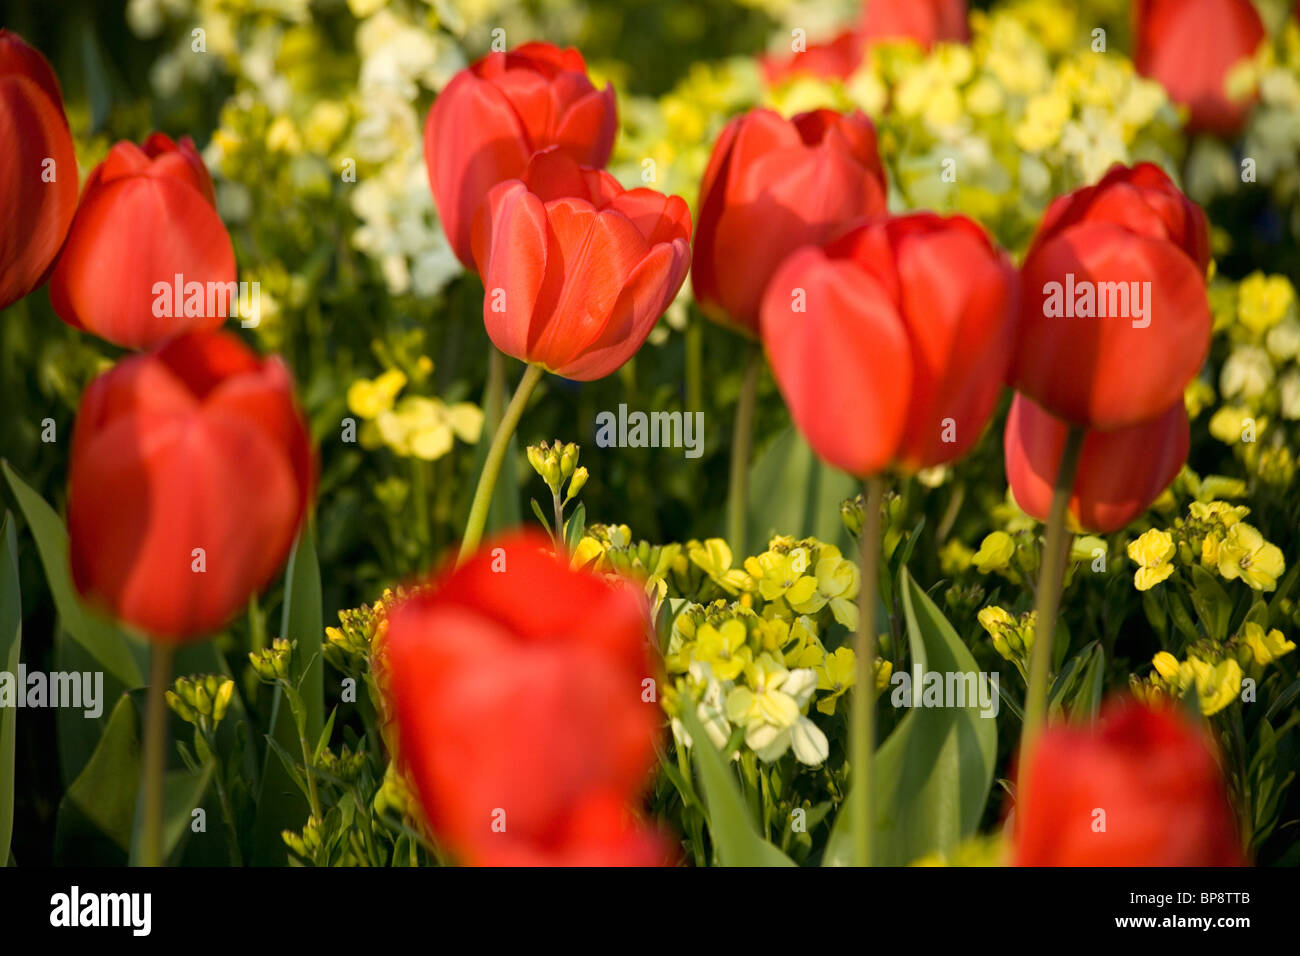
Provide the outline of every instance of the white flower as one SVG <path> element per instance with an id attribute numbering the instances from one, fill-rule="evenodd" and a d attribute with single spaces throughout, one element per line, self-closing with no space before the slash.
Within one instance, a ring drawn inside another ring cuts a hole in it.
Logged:
<path id="1" fill-rule="evenodd" d="M 745 742 L 764 763 L 772 763 L 793 747 L 796 759 L 807 765 L 818 765 L 828 757 L 829 748 L 825 734 L 803 712 L 816 689 L 817 679 L 815 672 L 808 668 L 789 670 L 765 653 L 745 670 L 752 686 L 735 687 L 727 697 L 726 714 L 731 721 L 745 726 Z"/>

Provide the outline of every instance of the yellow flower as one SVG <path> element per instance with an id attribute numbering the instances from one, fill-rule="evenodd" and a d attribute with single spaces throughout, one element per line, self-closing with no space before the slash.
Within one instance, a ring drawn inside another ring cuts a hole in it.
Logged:
<path id="1" fill-rule="evenodd" d="M 1176 682 L 1180 675 L 1180 666 L 1176 656 L 1166 651 L 1160 651 L 1153 658 L 1153 666 L 1163 679 L 1170 682 Z"/>
<path id="2" fill-rule="evenodd" d="M 1286 277 L 1281 275 L 1266 276 L 1263 272 L 1257 271 L 1243 279 L 1239 286 L 1238 315 L 1239 321 L 1253 332 L 1264 333 L 1279 323 L 1283 319 L 1295 300 L 1294 290 Z"/>
<path id="3" fill-rule="evenodd" d="M 970 567 L 974 553 L 969 547 L 956 538 L 950 538 L 940 550 L 939 555 L 940 566 L 942 573 L 948 576 L 956 576 Z"/>
<path id="4" fill-rule="evenodd" d="M 817 676 L 811 669 L 789 670 L 768 655 L 762 655 L 744 669 L 748 686 L 736 686 L 726 699 L 726 717 L 734 723 L 745 726 L 745 743 L 763 762 L 771 763 L 792 748 L 797 761 L 812 766 L 822 763 L 829 754 L 828 742 L 823 732 L 802 712 L 816 688 Z"/>
<path id="5" fill-rule="evenodd" d="M 1235 659 L 1228 658 L 1215 665 L 1190 655 L 1185 666 L 1190 666 L 1199 699 L 1202 714 L 1209 716 L 1222 710 L 1234 701 L 1240 692 L 1243 675 L 1240 665 Z"/>
<path id="6" fill-rule="evenodd" d="M 851 648 L 842 646 L 833 653 L 826 656 L 822 664 L 816 668 L 818 690 L 830 690 L 830 694 L 818 700 L 816 707 L 819 712 L 829 715 L 835 714 L 837 700 L 856 682 L 856 658 Z"/>
<path id="7" fill-rule="evenodd" d="M 1174 568 L 1172 564 L 1166 563 L 1149 568 L 1139 568 L 1135 574 L 1134 581 L 1135 588 L 1139 591 L 1146 591 L 1167 579 L 1173 574 Z"/>
<path id="8" fill-rule="evenodd" d="M 793 610 L 801 614 L 814 614 L 829 602 L 834 617 L 848 629 L 855 630 L 857 623 L 857 608 L 855 602 L 859 588 L 859 571 L 856 564 L 842 557 L 837 547 L 827 545 L 821 548 L 815 570 L 815 590 L 807 600 L 801 601 L 787 595 L 787 600 Z"/>
<path id="9" fill-rule="evenodd" d="M 380 411 L 375 420 L 380 435 L 385 443 L 397 454 L 432 461 L 441 457 L 451 449 L 454 436 L 471 443 L 477 441 L 481 432 L 483 412 L 471 403 L 460 403 L 449 407 L 440 400 L 421 396 L 406 396 L 391 410 Z"/>
<path id="10" fill-rule="evenodd" d="M 744 564 L 746 570 L 758 583 L 759 592 L 765 601 L 774 601 L 784 596 L 791 606 L 808 601 L 817 589 L 817 579 L 794 569 L 797 551 L 785 554 L 774 551 L 768 551 L 756 557 L 747 558 Z"/>
<path id="11" fill-rule="evenodd" d="M 1152 528 L 1128 544 L 1127 552 L 1129 557 L 1141 566 L 1135 575 L 1135 587 L 1140 591 L 1145 591 L 1167 579 L 1174 571 L 1171 561 L 1176 551 L 1171 535 L 1166 531 Z"/>
<path id="12" fill-rule="evenodd" d="M 364 419 L 373 419 L 382 412 L 392 409 L 395 398 L 408 381 L 405 374 L 397 369 L 390 369 L 373 380 L 361 379 L 352 383 L 347 392 L 347 404 L 351 412 Z"/>
<path id="13" fill-rule="evenodd" d="M 1219 573 L 1226 579 L 1240 578 L 1253 589 L 1259 591 L 1271 591 L 1276 589 L 1278 578 L 1285 572 L 1285 563 L 1281 550 L 1276 546 L 1267 542 L 1256 528 L 1244 522 L 1238 522 L 1230 527 L 1218 549 L 1217 562 Z"/>
<path id="14" fill-rule="evenodd" d="M 1172 560 L 1175 552 L 1172 536 L 1166 531 L 1151 528 L 1129 544 L 1127 550 L 1129 557 L 1143 567 L 1154 567 Z"/>
<path id="15" fill-rule="evenodd" d="M 986 574 L 992 571 L 1007 568 L 1015 552 L 1015 544 L 1010 535 L 1002 531 L 995 531 L 985 537 L 971 560 L 980 572 Z"/>
<path id="16" fill-rule="evenodd" d="M 1003 608 L 995 605 L 991 605 L 981 609 L 977 616 L 979 622 L 989 635 L 996 651 L 1005 659 L 1014 663 L 1023 670 L 1023 662 L 1034 642 L 1034 625 L 1036 618 L 1035 612 L 1031 612 L 1018 620 Z"/>
<path id="17" fill-rule="evenodd" d="M 1231 445 L 1243 440 L 1246 424 L 1252 417 L 1250 410 L 1246 407 L 1225 405 L 1217 410 L 1211 418 L 1208 427 L 1210 434 L 1221 442 Z M 1263 429 L 1257 423 L 1255 427 L 1257 440 Z"/>
<path id="18" fill-rule="evenodd" d="M 726 621 L 718 628 L 706 623 L 697 628 L 694 655 L 696 660 L 707 662 L 712 666 L 713 672 L 720 680 L 734 680 L 752 660 L 752 652 L 747 644 L 747 630 L 741 621 L 735 618 Z"/>
<path id="19" fill-rule="evenodd" d="M 1245 643 L 1243 650 L 1248 650 L 1250 658 L 1260 665 L 1267 665 L 1295 649 L 1295 643 L 1286 639 L 1279 629 L 1272 629 L 1266 633 L 1262 626 L 1254 622 L 1247 622 L 1242 636 Z"/>
<path id="20" fill-rule="evenodd" d="M 604 546 L 595 538 L 588 536 L 583 536 L 580 540 L 572 555 L 571 564 L 573 568 L 580 568 L 599 560 L 604 555 Z"/>
<path id="21" fill-rule="evenodd" d="M 732 569 L 733 555 L 726 541 L 720 538 L 711 538 L 702 543 L 692 541 L 688 546 L 687 552 L 690 560 L 699 567 L 715 582 L 730 594 L 735 594 L 746 589 L 750 582 L 749 577 L 742 569 Z"/>

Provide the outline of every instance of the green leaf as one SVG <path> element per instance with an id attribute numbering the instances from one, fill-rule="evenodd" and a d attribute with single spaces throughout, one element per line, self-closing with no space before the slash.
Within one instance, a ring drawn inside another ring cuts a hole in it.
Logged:
<path id="1" fill-rule="evenodd" d="M 964 707 L 912 707 L 877 751 L 873 765 L 873 790 L 876 824 L 873 836 L 873 862 L 878 865 L 905 865 L 934 852 L 947 853 L 975 832 L 988 799 L 997 753 L 996 718 L 982 715 L 978 702 L 967 700 Z M 974 674 L 978 689 L 979 670 L 973 656 L 931 599 L 922 591 L 904 567 L 899 582 L 913 663 L 912 678 L 913 701 L 920 700 L 922 674 L 927 671 L 942 674 Z M 823 865 L 846 865 L 851 857 L 851 834 L 847 804 L 836 817 Z"/>
<path id="2" fill-rule="evenodd" d="M 35 540 L 50 591 L 66 632 L 81 644 L 102 666 L 130 690 L 144 686 L 143 674 L 147 651 L 142 643 L 132 640 L 114 624 L 95 614 L 82 603 L 71 580 L 68 537 L 62 521 L 50 506 L 16 474 L 6 461 L 0 466 Z"/>
<path id="3" fill-rule="evenodd" d="M 21 599 L 16 538 L 13 516 L 6 511 L 0 530 L 0 671 L 17 674 L 21 647 Z M 17 707 L 0 707 L 0 858 L 8 859 L 11 842 L 14 804 Z"/>
<path id="4" fill-rule="evenodd" d="M 203 799 L 214 772 L 215 760 L 208 760 L 197 774 L 187 768 L 165 772 L 163 782 L 164 811 L 162 828 L 163 860 L 171 860 L 186 835 L 190 833 L 194 818 L 193 813 Z M 129 864 L 138 865 L 139 839 L 142 834 L 141 820 L 137 819 Z M 217 810 L 209 813 L 205 807 L 205 824 L 208 833 L 214 833 L 221 826 Z"/>
<path id="5" fill-rule="evenodd" d="M 61 803 L 56 823 L 54 857 L 58 864 L 85 864 L 108 863 L 123 866 L 128 860 L 134 825 L 135 806 L 140 779 L 140 718 L 132 696 L 124 694 L 116 702 L 97 746 L 81 772 L 68 788 Z"/>
<path id="6" fill-rule="evenodd" d="M 309 519 L 304 523 L 287 564 L 285 593 L 281 624 L 281 636 L 296 643 L 290 680 L 298 689 L 305 707 L 307 740 L 318 737 L 324 724 L 324 696 L 322 648 L 324 628 L 321 578 L 311 523 Z"/>
<path id="7" fill-rule="evenodd" d="M 1105 684 L 1105 651 L 1100 643 L 1094 642 L 1082 669 L 1077 688 L 1068 709 L 1072 720 L 1083 723 L 1092 723 L 1098 714 Z"/>
<path id="8" fill-rule="evenodd" d="M 313 762 L 317 762 L 329 743 L 338 709 L 336 706 L 331 712 L 320 735 L 313 753 Z"/>
<path id="9" fill-rule="evenodd" d="M 485 536 L 501 530 L 518 527 L 522 522 L 520 495 L 521 484 L 519 463 L 520 451 L 518 435 L 513 435 L 508 444 L 495 487 L 485 527 Z M 468 518 L 473 492 L 477 485 L 483 469 L 492 440 L 493 423 L 485 419 L 483 433 L 476 445 L 472 469 L 473 480 L 466 483 L 463 504 L 457 526 L 463 528 Z M 481 407 L 486 411 L 490 406 L 490 381 L 485 389 Z M 499 397 L 500 407 L 503 411 L 510 396 L 503 394 Z"/>
<path id="10" fill-rule="evenodd" d="M 534 514 L 546 530 L 548 534 L 553 534 L 550 524 L 541 507 L 536 498 L 530 498 L 531 507 Z"/>
<path id="11" fill-rule="evenodd" d="M 304 736 L 309 742 L 320 738 L 324 722 L 322 637 L 323 619 L 320 575 L 309 521 L 303 525 L 286 569 L 285 597 L 281 625 L 282 636 L 296 642 L 290 679 L 306 713 Z M 263 766 L 255 827 L 255 864 L 282 864 L 286 857 L 286 849 L 279 835 L 285 829 L 299 830 L 311 809 L 275 751 L 300 754 L 302 746 L 294 716 L 282 688 L 276 688 L 270 719 L 272 746 L 267 752 Z"/>
<path id="12" fill-rule="evenodd" d="M 1194 587 L 1191 593 L 1192 604 L 1207 633 L 1217 641 L 1225 641 L 1229 635 L 1230 620 L 1234 604 L 1217 580 L 1198 564 L 1192 566 L 1191 570 Z"/>
<path id="13" fill-rule="evenodd" d="M 576 550 L 584 532 L 586 513 L 584 504 L 580 503 L 574 513 L 567 521 L 565 527 L 565 546 L 568 553 L 573 554 Z"/>
<path id="14" fill-rule="evenodd" d="M 692 706 L 682 706 L 680 717 L 694 744 L 691 750 L 700 778 L 702 794 L 707 810 L 710 834 L 722 866 L 795 866 L 794 862 L 777 848 L 760 836 L 734 778 L 723 757 L 709 739 Z"/>
<path id="15" fill-rule="evenodd" d="M 750 552 L 761 551 L 774 533 L 789 534 L 797 538 L 809 536 L 847 548 L 851 542 L 840 518 L 839 506 L 842 501 L 857 494 L 860 489 L 856 480 L 844 473 L 821 462 L 796 429 L 788 425 L 763 451 L 751 467 L 749 478 L 749 509 L 746 534 Z M 747 555 L 736 554 L 737 566 Z"/>

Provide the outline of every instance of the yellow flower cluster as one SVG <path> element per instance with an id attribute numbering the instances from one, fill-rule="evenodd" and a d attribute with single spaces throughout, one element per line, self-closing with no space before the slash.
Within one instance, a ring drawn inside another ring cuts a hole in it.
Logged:
<path id="1" fill-rule="evenodd" d="M 735 728 L 743 728 L 745 746 L 767 764 L 792 750 L 798 762 L 815 767 L 824 761 L 829 750 L 825 734 L 807 715 L 810 706 L 829 718 L 837 713 L 837 702 L 856 682 L 856 658 L 850 646 L 827 647 L 828 630 L 837 624 L 850 633 L 856 628 L 859 569 L 833 546 L 814 539 L 772 538 L 767 549 L 735 566 L 732 552 L 724 540 L 691 541 L 668 562 L 676 589 L 684 593 L 708 592 L 723 595 L 710 603 L 689 602 L 677 610 L 664 652 L 668 675 L 677 680 L 663 698 L 678 739 L 689 745 L 689 735 L 678 719 L 679 708 L 693 700 L 700 720 L 716 746 L 724 747 Z M 892 667 L 888 661 L 878 661 L 874 670 L 878 689 L 888 685 Z M 605 546 L 604 555 L 617 554 L 617 547 Z"/>
<path id="2" fill-rule="evenodd" d="M 1036 611 L 1023 612 L 1017 619 L 1001 606 L 991 605 L 980 610 L 977 616 L 979 622 L 988 634 L 998 654 L 1015 665 L 1023 677 L 1028 680 L 1029 656 L 1034 643 Z"/>
<path id="3" fill-rule="evenodd" d="M 1134 676 L 1129 681 L 1136 694 L 1146 700 L 1177 699 L 1194 692 L 1202 714 L 1209 716 L 1221 711 L 1242 695 L 1245 678 L 1250 675 L 1256 678 L 1261 675 L 1264 668 L 1295 649 L 1295 643 L 1286 639 L 1279 629 L 1267 629 L 1256 620 L 1247 620 L 1239 632 L 1220 647 L 1203 641 L 1189 649 L 1185 661 L 1166 651 L 1157 652 L 1152 661 L 1154 672 L 1144 680 Z"/>
<path id="4" fill-rule="evenodd" d="M 694 702 L 699 719 L 715 746 L 725 747 L 735 728 L 744 728 L 744 744 L 764 763 L 772 763 L 791 749 L 799 762 L 813 767 L 824 762 L 830 749 L 825 734 L 806 714 L 811 703 L 822 715 L 835 716 L 838 701 L 856 682 L 856 657 L 848 645 L 828 651 L 820 638 L 821 626 L 812 616 L 782 617 L 778 608 L 761 614 L 740 603 L 720 599 L 708 605 L 688 604 L 675 618 L 664 658 L 668 675 L 678 680 L 663 697 L 677 739 L 689 746 L 692 742 L 679 718 L 680 708 Z M 877 689 L 887 687 L 892 667 L 888 661 L 877 661 L 875 672 Z"/>
<path id="5" fill-rule="evenodd" d="M 386 446 L 398 455 L 436 461 L 452 449 L 454 437 L 472 445 L 480 439 L 484 415 L 477 405 L 467 402 L 448 404 L 436 398 L 408 394 L 398 400 L 398 395 L 407 383 L 407 376 L 399 369 L 390 369 L 374 379 L 360 379 L 352 383 L 347 392 L 348 409 L 363 420 L 357 437 L 363 448 L 371 449 Z"/>
<path id="6" fill-rule="evenodd" d="M 1168 579 L 1175 571 L 1175 559 L 1188 566 L 1197 564 L 1227 580 L 1240 580 L 1256 591 L 1269 592 L 1276 589 L 1278 580 L 1285 571 L 1285 561 L 1280 549 L 1266 540 L 1258 529 L 1242 520 L 1249 514 L 1249 508 L 1218 500 L 1190 502 L 1187 518 L 1178 519 L 1170 530 L 1150 529 L 1128 544 L 1127 554 L 1139 566 L 1133 582 L 1138 591 L 1145 591 Z"/>
<path id="7" fill-rule="evenodd" d="M 1270 486 L 1282 489 L 1289 487 L 1296 473 L 1297 422 L 1300 422 L 1300 315 L 1295 288 L 1287 277 L 1255 271 L 1237 283 L 1218 278 L 1210 288 L 1216 335 L 1227 342 L 1227 354 L 1218 370 L 1218 398 L 1222 402 L 1208 421 L 1210 434 L 1231 447 L 1248 472 Z M 1213 386 L 1207 381 L 1198 383 L 1198 410 L 1216 401 Z"/>

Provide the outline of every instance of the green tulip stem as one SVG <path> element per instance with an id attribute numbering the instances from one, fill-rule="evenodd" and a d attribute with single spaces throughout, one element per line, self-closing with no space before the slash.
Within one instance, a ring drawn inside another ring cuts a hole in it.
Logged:
<path id="1" fill-rule="evenodd" d="M 749 347 L 736 411 L 731 450 L 727 531 L 728 542 L 733 554 L 742 560 L 747 555 L 745 538 L 747 510 L 749 462 L 752 444 L 754 414 L 758 382 L 763 362 L 762 346 L 755 341 Z"/>
<path id="2" fill-rule="evenodd" d="M 463 563 L 477 548 L 482 538 L 488 516 L 495 487 L 509 442 L 515 431 L 528 400 L 544 373 L 544 368 L 529 364 L 496 430 L 476 488 L 460 551 L 459 562 Z"/>
<path id="3" fill-rule="evenodd" d="M 1055 628 L 1068 552 L 1069 535 L 1064 525 L 1086 430 L 1079 426 L 1071 426 L 1066 438 L 1058 469 L 1048 518 L 1035 601 L 1034 643 L 1031 652 L 1030 669 L 1021 746 L 1021 766 L 1024 767 L 1046 719 L 1048 686 L 1054 653 Z"/>
<path id="4" fill-rule="evenodd" d="M 143 744 L 142 819 L 142 831 L 139 859 L 142 866 L 157 867 L 162 865 L 163 789 L 167 732 L 167 711 L 164 697 L 171 675 L 174 647 L 161 642 L 152 644 L 151 659 L 151 671 L 146 704 L 145 735 Z"/>
<path id="5" fill-rule="evenodd" d="M 872 864 L 872 838 L 874 827 L 872 764 L 875 740 L 875 667 L 877 632 L 876 620 L 881 542 L 882 508 L 885 483 L 883 478 L 874 476 L 864 481 L 865 513 L 859 540 L 860 550 L 859 622 L 854 641 L 856 673 L 851 713 L 850 742 L 852 781 L 850 789 L 853 866 L 868 866 Z"/>

